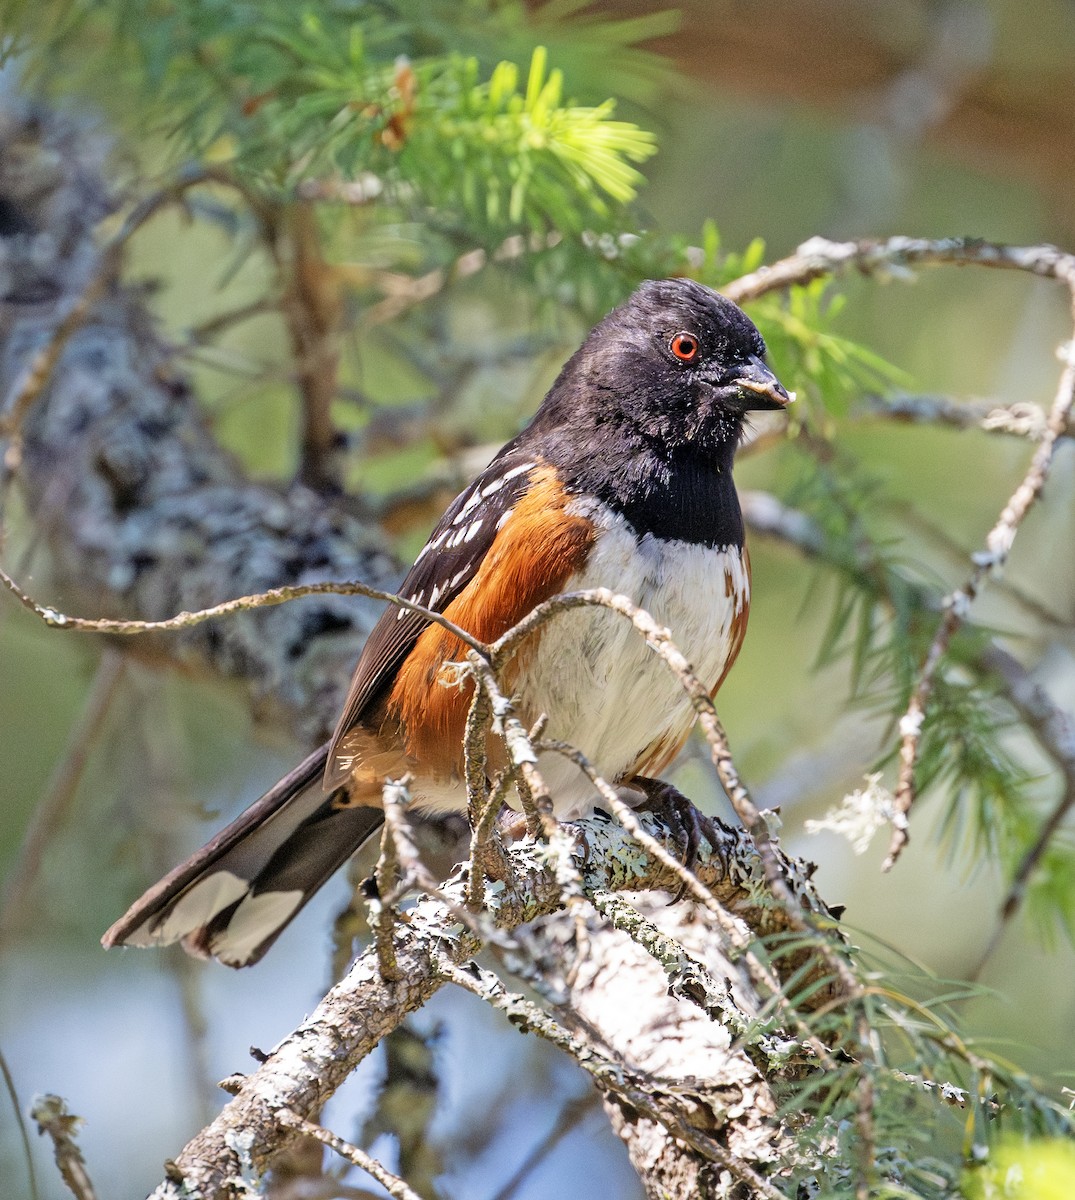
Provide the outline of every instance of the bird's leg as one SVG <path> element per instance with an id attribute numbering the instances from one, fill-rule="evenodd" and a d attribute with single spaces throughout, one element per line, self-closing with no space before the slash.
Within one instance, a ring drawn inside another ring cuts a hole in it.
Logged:
<path id="1" fill-rule="evenodd" d="M 719 844 L 712 822 L 699 811 L 688 798 L 673 786 L 663 781 L 641 776 L 634 776 L 629 781 L 629 786 L 642 792 L 646 798 L 642 803 L 636 806 L 636 811 L 648 811 L 661 818 L 675 836 L 677 844 L 683 846 L 682 861 L 688 870 L 692 870 L 697 860 L 699 846 L 703 838 L 713 845 Z M 679 889 L 673 899 L 672 904 L 682 899 L 686 889 L 685 883 Z"/>
<path id="2" fill-rule="evenodd" d="M 500 831 L 494 828 L 489 835 L 474 847 L 472 858 L 472 869 L 482 873 L 486 879 L 511 884 L 513 877 L 510 860 L 505 850 Z"/>
<path id="3" fill-rule="evenodd" d="M 471 868 L 472 876 L 468 889 L 468 903 L 473 907 L 480 907 L 483 899 L 485 879 L 504 882 L 510 886 L 513 878 L 510 860 L 506 852 L 503 837 L 511 835 L 505 821 L 505 811 L 520 820 L 521 816 L 505 809 L 500 801 L 506 779 L 503 775 L 492 788 L 486 799 L 486 806 L 472 832 L 471 847 Z"/>

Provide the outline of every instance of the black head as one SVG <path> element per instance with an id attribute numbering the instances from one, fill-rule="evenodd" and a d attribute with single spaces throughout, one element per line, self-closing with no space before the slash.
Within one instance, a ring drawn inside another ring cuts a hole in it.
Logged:
<path id="1" fill-rule="evenodd" d="M 733 450 L 742 433 L 744 414 L 754 410 L 783 408 L 791 398 L 764 362 L 765 345 L 756 327 L 738 306 L 704 286 L 685 278 L 643 282 L 633 295 L 598 324 L 563 370 L 549 398 L 550 416 L 562 420 L 564 403 L 576 409 L 571 423 L 578 426 L 584 408 L 592 426 L 616 425 L 646 441 L 652 450 L 714 452 Z"/>

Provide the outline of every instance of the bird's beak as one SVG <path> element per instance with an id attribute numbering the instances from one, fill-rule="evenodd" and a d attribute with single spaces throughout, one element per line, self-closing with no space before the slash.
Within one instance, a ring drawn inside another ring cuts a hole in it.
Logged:
<path id="1" fill-rule="evenodd" d="M 738 388 L 744 411 L 783 409 L 794 400 L 794 394 L 789 394 L 766 364 L 760 358 L 753 356 L 744 366 L 737 369 L 729 381 L 730 385 Z"/>

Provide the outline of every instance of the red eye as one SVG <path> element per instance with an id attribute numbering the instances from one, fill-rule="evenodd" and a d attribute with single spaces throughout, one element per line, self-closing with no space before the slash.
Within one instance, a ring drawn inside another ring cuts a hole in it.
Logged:
<path id="1" fill-rule="evenodd" d="M 699 351 L 699 343 L 697 338 L 689 333 L 681 332 L 674 335 L 669 344 L 669 348 L 675 357 L 684 362 L 692 362 L 697 358 Z"/>

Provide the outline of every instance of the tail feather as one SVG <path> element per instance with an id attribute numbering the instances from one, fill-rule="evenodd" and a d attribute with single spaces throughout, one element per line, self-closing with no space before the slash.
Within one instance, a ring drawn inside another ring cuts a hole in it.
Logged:
<path id="1" fill-rule="evenodd" d="M 180 940 L 189 951 L 238 967 L 256 963 L 305 904 L 356 849 L 380 827 L 384 814 L 376 808 L 338 807 L 342 788 L 324 796 L 319 785 L 329 753 L 327 744 L 313 753 L 208 843 L 147 892 L 103 935 L 103 945 L 161 946 Z"/>

